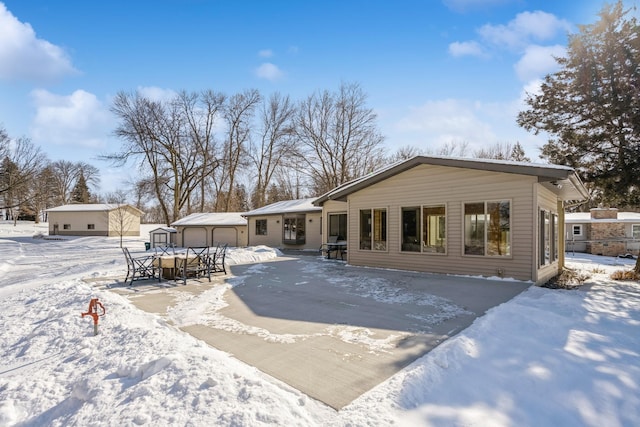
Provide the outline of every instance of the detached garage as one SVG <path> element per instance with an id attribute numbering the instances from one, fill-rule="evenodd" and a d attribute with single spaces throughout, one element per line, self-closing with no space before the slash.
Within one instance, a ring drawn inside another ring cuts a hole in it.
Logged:
<path id="1" fill-rule="evenodd" d="M 192 214 L 171 224 L 171 226 L 177 230 L 177 244 L 182 247 L 197 246 L 214 246 L 218 244 L 226 244 L 234 247 L 247 246 L 247 220 L 239 213 L 229 212 L 227 213 L 200 213 Z"/>

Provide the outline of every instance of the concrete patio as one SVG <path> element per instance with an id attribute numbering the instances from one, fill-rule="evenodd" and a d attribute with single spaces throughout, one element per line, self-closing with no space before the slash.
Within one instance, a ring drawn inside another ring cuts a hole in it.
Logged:
<path id="1" fill-rule="evenodd" d="M 140 309 L 161 315 L 187 332 L 338 410 L 420 357 L 448 338 L 464 329 L 491 308 L 509 300 L 528 287 L 529 283 L 352 267 L 342 262 L 314 256 L 285 256 L 266 263 L 231 266 L 231 275 L 214 277 L 211 283 L 206 280 L 192 280 L 185 286 L 168 283 L 140 282 L 129 288 L 114 286 L 112 290 L 127 296 Z"/>

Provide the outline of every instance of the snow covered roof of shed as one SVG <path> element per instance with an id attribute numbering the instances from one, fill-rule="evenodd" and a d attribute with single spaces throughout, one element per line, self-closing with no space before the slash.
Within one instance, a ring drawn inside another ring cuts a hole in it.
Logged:
<path id="1" fill-rule="evenodd" d="M 195 213 L 176 221 L 171 224 L 172 227 L 179 226 L 192 226 L 196 225 L 205 226 L 211 225 L 218 226 L 247 226 L 247 221 L 240 212 L 219 212 L 217 213 Z"/>
<path id="2" fill-rule="evenodd" d="M 171 227 L 160 227 L 149 231 L 150 234 L 155 232 L 162 231 L 170 233 L 176 233 L 177 231 L 175 228 Z"/>
<path id="3" fill-rule="evenodd" d="M 68 204 L 45 210 L 48 212 L 106 212 L 121 208 L 128 208 L 142 215 L 144 213 L 136 208 L 128 204 Z"/>
<path id="4" fill-rule="evenodd" d="M 322 207 L 313 205 L 313 203 L 317 198 L 305 198 L 307 199 L 302 199 L 282 201 L 278 202 L 247 212 L 243 214 L 245 217 L 250 216 L 272 215 L 276 214 L 291 213 L 316 212 L 322 212 Z"/>

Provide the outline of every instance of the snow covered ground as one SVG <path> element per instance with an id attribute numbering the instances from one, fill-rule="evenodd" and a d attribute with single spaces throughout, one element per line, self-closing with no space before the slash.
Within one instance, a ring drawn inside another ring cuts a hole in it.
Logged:
<path id="1" fill-rule="evenodd" d="M 126 298 L 94 285 L 124 275 L 124 260 L 116 238 L 82 237 L 48 240 L 32 236 L 47 232 L 46 224 L 0 223 L 0 426 L 148 425 L 321 426 L 401 425 L 418 426 L 640 426 L 640 284 L 633 282 L 614 282 L 607 277 L 612 270 L 630 268 L 635 261 L 567 253 L 569 265 L 592 275 L 586 286 L 578 290 L 552 290 L 533 287 L 507 303 L 493 309 L 474 324 L 338 412 L 222 352 L 208 346 L 154 315 L 138 310 Z M 276 251 L 263 247 L 233 250 L 228 259 L 234 263 L 259 262 L 279 255 Z M 80 317 L 92 297 L 98 297 L 108 310 L 100 322 L 101 335 L 93 336 L 90 319 Z M 142 237 L 125 239 L 125 245 L 142 252 L 148 236 L 143 230 Z"/>

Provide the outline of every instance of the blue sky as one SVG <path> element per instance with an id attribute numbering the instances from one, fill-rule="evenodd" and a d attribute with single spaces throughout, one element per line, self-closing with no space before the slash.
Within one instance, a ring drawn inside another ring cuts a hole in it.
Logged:
<path id="1" fill-rule="evenodd" d="M 443 144 L 465 142 L 473 149 L 497 143 L 522 143 L 528 156 L 535 160 L 546 138 L 526 133 L 514 123 L 526 91 L 535 91 L 542 76 L 556 69 L 552 55 L 563 55 L 568 33 L 576 32 L 578 24 L 593 23 L 604 2 L 591 0 L 543 1 L 515 0 L 332 1 L 134 0 L 92 1 L 0 0 L 0 122 L 13 137 L 28 136 L 54 160 L 86 161 L 102 169 L 103 191 L 113 191 L 128 174 L 95 159 L 98 154 L 117 150 L 121 143 L 111 135 L 117 123 L 108 108 L 116 92 L 137 90 L 158 97 L 173 91 L 213 89 L 229 94 L 256 87 L 264 96 L 277 91 L 299 100 L 318 90 L 337 90 L 341 82 L 358 82 L 369 96 L 368 103 L 378 114 L 380 127 L 390 152 L 406 144 L 433 151 Z M 627 0 L 627 6 L 638 5 L 638 0 Z"/>

